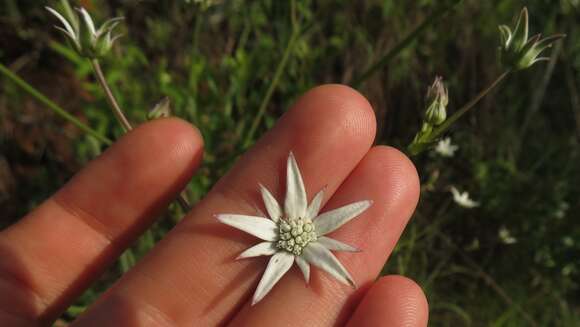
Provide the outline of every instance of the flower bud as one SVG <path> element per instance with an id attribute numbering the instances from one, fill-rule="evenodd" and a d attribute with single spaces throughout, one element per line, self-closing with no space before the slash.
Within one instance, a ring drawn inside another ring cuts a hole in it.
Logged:
<path id="1" fill-rule="evenodd" d="M 434 126 L 442 124 L 445 120 L 447 115 L 446 112 L 446 107 L 448 103 L 448 92 L 444 85 L 442 81 L 442 77 L 437 77 L 431 87 L 429 87 L 427 94 L 427 100 L 428 107 L 425 113 L 425 121 Z"/>
<path id="2" fill-rule="evenodd" d="M 155 119 L 169 117 L 171 114 L 170 103 L 170 99 L 167 97 L 165 97 L 155 105 L 147 114 L 147 120 L 153 120 Z"/>
<path id="3" fill-rule="evenodd" d="M 100 58 L 109 52 L 113 44 L 120 35 L 112 36 L 112 32 L 123 18 L 119 17 L 107 20 L 100 28 L 96 29 L 94 22 L 88 12 L 83 8 L 78 9 L 76 14 L 71 10 L 67 1 L 63 1 L 64 15 L 49 7 L 45 8 L 60 20 L 64 27 L 56 27 L 64 33 L 68 40 L 72 42 L 74 49 L 82 56 L 92 59 Z"/>
<path id="4" fill-rule="evenodd" d="M 558 34 L 543 38 L 538 34 L 528 39 L 529 25 L 528 9 L 524 7 L 519 16 L 513 30 L 508 26 L 504 25 L 499 26 L 501 44 L 499 49 L 501 62 L 507 69 L 520 70 L 528 68 L 537 62 L 542 61 L 549 60 L 549 57 L 540 57 L 540 54 L 546 49 L 552 46 L 554 42 L 564 37 L 564 34 Z"/>

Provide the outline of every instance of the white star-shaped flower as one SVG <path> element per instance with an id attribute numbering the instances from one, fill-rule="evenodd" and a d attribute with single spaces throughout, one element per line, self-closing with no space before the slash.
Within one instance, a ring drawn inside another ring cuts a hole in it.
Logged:
<path id="1" fill-rule="evenodd" d="M 301 174 L 294 156 L 291 152 L 287 162 L 287 179 L 286 196 L 283 209 L 274 197 L 264 186 L 260 185 L 262 198 L 270 218 L 233 214 L 221 214 L 215 215 L 219 221 L 253 235 L 264 241 L 242 252 L 236 259 L 248 258 L 259 256 L 272 256 L 253 296 L 252 305 L 260 301 L 292 266 L 294 261 L 301 270 L 308 284 L 310 276 L 310 264 L 324 270 L 341 282 L 356 287 L 352 277 L 330 250 L 339 251 L 358 252 L 358 249 L 323 235 L 332 232 L 359 215 L 371 206 L 372 201 L 366 200 L 353 203 L 318 215 L 324 195 L 323 189 L 317 193 L 311 203 L 307 203 L 307 196 Z"/>
<path id="2" fill-rule="evenodd" d="M 440 140 L 437 144 L 435 148 L 435 152 L 444 157 L 453 157 L 455 152 L 460 148 L 456 145 L 451 144 L 451 138 L 447 137 L 445 138 Z"/>
<path id="3" fill-rule="evenodd" d="M 466 208 L 473 208 L 479 206 L 479 203 L 473 200 L 469 197 L 469 193 L 467 191 L 463 192 L 458 191 L 457 187 L 451 186 L 450 190 L 453 196 L 453 200 L 460 206 Z"/>

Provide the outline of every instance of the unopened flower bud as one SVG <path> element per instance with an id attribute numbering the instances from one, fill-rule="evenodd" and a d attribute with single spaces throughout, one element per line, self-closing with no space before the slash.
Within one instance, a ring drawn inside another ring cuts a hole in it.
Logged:
<path id="1" fill-rule="evenodd" d="M 72 44 L 74 49 L 82 56 L 92 59 L 100 58 L 109 52 L 113 44 L 120 35 L 112 36 L 112 32 L 123 18 L 119 17 L 107 20 L 100 28 L 96 28 L 93 20 L 87 11 L 83 8 L 78 9 L 76 14 L 71 10 L 67 1 L 63 1 L 64 15 L 49 7 L 45 8 L 62 22 L 63 27 L 57 27 L 60 31 L 64 33 L 67 38 Z"/>
<path id="2" fill-rule="evenodd" d="M 513 30 L 509 26 L 505 25 L 499 26 L 501 40 L 501 44 L 499 50 L 501 63 L 508 69 L 519 70 L 528 68 L 537 62 L 542 61 L 549 60 L 549 57 L 540 57 L 541 53 L 552 45 L 556 41 L 564 37 L 564 34 L 558 34 L 543 38 L 538 34 L 530 38 L 528 37 L 529 27 L 528 10 L 524 7 L 521 11 Z"/>
<path id="3" fill-rule="evenodd" d="M 427 100 L 428 107 L 425 113 L 425 121 L 434 126 L 442 124 L 445 120 L 447 116 L 446 109 L 448 102 L 448 92 L 443 83 L 441 77 L 436 77 L 435 81 L 429 88 L 427 94 Z"/>
<path id="4" fill-rule="evenodd" d="M 168 117 L 171 115 L 170 100 L 168 97 L 165 97 L 155 105 L 147 114 L 147 119 L 149 120 L 153 120 L 155 119 Z"/>

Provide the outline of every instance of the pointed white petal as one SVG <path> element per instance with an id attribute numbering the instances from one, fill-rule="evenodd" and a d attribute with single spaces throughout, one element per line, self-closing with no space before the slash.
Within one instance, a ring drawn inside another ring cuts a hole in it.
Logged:
<path id="1" fill-rule="evenodd" d="M 294 255 L 291 254 L 285 251 L 281 251 L 272 256 L 260 281 L 254 294 L 252 301 L 252 305 L 254 305 L 262 299 L 291 267 L 294 261 Z"/>
<path id="2" fill-rule="evenodd" d="M 372 205 L 372 201 L 366 200 L 364 201 L 357 202 L 329 211 L 324 213 L 317 217 L 313 222 L 315 226 L 315 230 L 318 235 L 324 235 L 337 229 L 352 219 L 359 215 Z"/>
<path id="3" fill-rule="evenodd" d="M 277 201 L 269 191 L 268 189 L 261 184 L 260 185 L 261 195 L 269 216 L 274 222 L 277 222 L 282 216 L 282 212 L 280 207 Z"/>
<path id="4" fill-rule="evenodd" d="M 287 216 L 292 218 L 305 217 L 307 206 L 307 198 L 305 189 L 301 174 L 297 163 L 293 153 L 290 153 L 287 163 L 287 184 L 285 204 L 285 212 Z"/>
<path id="5" fill-rule="evenodd" d="M 309 264 L 306 260 L 299 256 L 296 256 L 295 259 L 298 266 L 302 272 L 306 283 L 309 283 L 310 273 L 310 268 Z"/>
<path id="6" fill-rule="evenodd" d="M 317 193 L 310 204 L 307 209 L 306 218 L 311 219 L 315 218 L 318 214 L 324 197 L 324 189 Z"/>
<path id="7" fill-rule="evenodd" d="M 322 245 L 329 250 L 339 251 L 354 252 L 360 252 L 360 249 L 333 239 L 328 237 L 322 236 L 318 238 L 316 242 Z"/>
<path id="8" fill-rule="evenodd" d="M 84 8 L 80 8 L 79 11 L 80 12 L 91 35 L 96 35 L 96 31 L 94 23 L 89 13 Z"/>
<path id="9" fill-rule="evenodd" d="M 46 11 L 47 10 L 59 19 L 63 25 L 70 35 L 74 35 L 76 34 L 74 30 L 70 24 L 60 13 L 53 9 L 49 7 L 45 7 Z M 70 37 L 74 40 L 76 38 L 74 37 Z"/>
<path id="10" fill-rule="evenodd" d="M 76 37 L 73 35 L 67 30 L 59 26 L 55 26 L 55 28 L 64 33 L 72 42 L 76 43 L 77 41 Z"/>
<path id="11" fill-rule="evenodd" d="M 274 241 L 277 236 L 277 224 L 268 219 L 259 217 L 233 214 L 220 214 L 215 216 L 219 221 L 223 223 L 241 230 L 245 232 L 267 241 Z"/>
<path id="12" fill-rule="evenodd" d="M 340 281 L 355 288 L 357 287 L 353 279 L 348 272 L 330 251 L 320 244 L 313 242 L 308 245 L 304 250 L 302 257 L 311 264 L 327 272 Z"/>
<path id="13" fill-rule="evenodd" d="M 260 256 L 267 256 L 272 255 L 277 252 L 277 248 L 273 242 L 263 242 L 249 248 L 240 254 L 236 259 L 237 260 L 239 259 L 255 257 Z"/>

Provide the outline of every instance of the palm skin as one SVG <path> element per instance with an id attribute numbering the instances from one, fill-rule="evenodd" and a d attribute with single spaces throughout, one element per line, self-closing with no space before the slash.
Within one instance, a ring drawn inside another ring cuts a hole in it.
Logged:
<path id="1" fill-rule="evenodd" d="M 401 276 L 388 276 L 375 280 L 418 202 L 419 186 L 416 169 L 403 154 L 391 147 L 373 146 L 376 122 L 372 108 L 360 94 L 344 86 L 328 85 L 316 88 L 305 94 L 253 148 L 240 158 L 233 168 L 153 250 L 109 290 L 72 325 L 82 326 L 207 326 L 222 325 L 245 326 L 426 326 L 428 309 L 424 294 L 415 283 Z M 153 221 L 190 179 L 201 162 L 203 142 L 199 132 L 187 123 L 176 119 L 162 119 L 143 125 L 128 134 L 80 172 L 58 192 L 17 223 L 0 233 L 0 326 L 49 326 Z M 262 202 L 256 185 L 263 183 L 277 198 L 284 194 L 285 161 L 290 150 L 300 156 L 306 189 L 309 195 L 325 187 L 324 211 L 358 199 L 374 199 L 374 204 L 358 218 L 330 235 L 363 250 L 355 255 L 338 253 L 337 257 L 351 273 L 359 288 L 353 289 L 316 270 L 312 271 L 308 286 L 297 269 L 293 267 L 258 305 L 250 306 L 251 296 L 268 259 L 233 261 L 236 256 L 256 241 L 250 236 L 218 223 L 213 216 L 221 211 L 252 215 Z"/>

